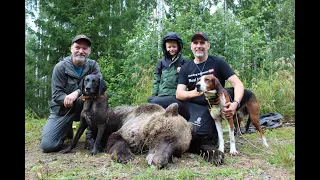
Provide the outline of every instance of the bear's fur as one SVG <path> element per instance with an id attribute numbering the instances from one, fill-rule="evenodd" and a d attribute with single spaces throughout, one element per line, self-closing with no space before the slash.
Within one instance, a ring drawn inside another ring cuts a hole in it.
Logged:
<path id="1" fill-rule="evenodd" d="M 178 104 L 174 103 L 170 105 L 165 109 L 159 105 L 150 103 L 137 106 L 120 106 L 115 108 L 114 110 L 121 128 L 110 135 L 107 142 L 106 151 L 107 153 L 111 154 L 112 160 L 122 163 L 125 163 L 132 158 L 133 154 L 145 152 L 147 151 L 147 155 L 146 159 L 149 165 L 153 165 L 163 169 L 169 162 L 172 162 L 172 156 L 179 157 L 188 150 L 192 137 L 191 130 L 192 132 L 192 125 L 185 120 L 182 116 L 178 114 Z"/>

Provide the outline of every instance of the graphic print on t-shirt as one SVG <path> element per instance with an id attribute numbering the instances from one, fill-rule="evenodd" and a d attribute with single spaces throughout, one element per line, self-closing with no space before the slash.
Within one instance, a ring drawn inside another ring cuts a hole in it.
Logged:
<path id="1" fill-rule="evenodd" d="M 211 74 L 215 71 L 214 70 L 213 68 L 208 70 L 203 72 L 193 73 L 189 75 L 188 76 L 188 81 L 189 83 L 193 83 L 197 82 L 202 75 Z"/>

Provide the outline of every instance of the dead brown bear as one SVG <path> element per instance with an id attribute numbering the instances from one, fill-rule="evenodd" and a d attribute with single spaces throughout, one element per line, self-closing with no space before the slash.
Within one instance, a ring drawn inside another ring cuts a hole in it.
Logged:
<path id="1" fill-rule="evenodd" d="M 132 106 L 120 106 L 115 108 L 114 111 L 117 117 L 119 117 L 119 122 L 123 124 L 118 131 L 112 133 L 108 139 L 106 150 L 107 153 L 111 154 L 111 158 L 115 161 L 122 163 L 129 161 L 132 157 L 133 153 L 139 153 L 148 151 L 146 159 L 149 165 L 153 165 L 163 169 L 169 162 L 172 162 L 172 156 L 179 157 L 188 150 L 191 141 L 192 135 L 191 136 L 192 125 L 186 121 L 183 117 L 178 114 L 178 104 L 174 103 L 168 106 L 166 109 L 156 104 L 149 103 L 134 107 Z"/>

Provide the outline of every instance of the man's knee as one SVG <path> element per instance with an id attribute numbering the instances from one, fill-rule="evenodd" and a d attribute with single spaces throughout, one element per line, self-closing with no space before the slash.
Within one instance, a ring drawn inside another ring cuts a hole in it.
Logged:
<path id="1" fill-rule="evenodd" d="M 154 97 L 152 96 L 147 98 L 148 103 L 153 103 L 153 101 Z"/>
<path id="2" fill-rule="evenodd" d="M 58 141 L 53 141 L 53 140 L 49 138 L 43 137 L 40 144 L 41 151 L 45 153 L 54 152 L 55 152 L 61 149 L 62 145 L 62 143 Z"/>
<path id="3" fill-rule="evenodd" d="M 167 97 L 163 97 L 155 96 L 153 97 L 149 97 L 148 100 L 149 103 L 153 103 L 158 104 L 164 107 L 165 108 L 164 106 L 168 105 L 167 104 L 167 100 L 164 99 Z"/>
<path id="4" fill-rule="evenodd" d="M 48 121 L 46 125 L 44 127 L 42 131 L 42 135 L 41 140 L 40 147 L 42 151 L 43 152 L 47 153 L 48 152 L 53 152 L 57 151 L 62 147 L 63 141 L 63 136 L 65 136 L 61 129 L 56 127 L 56 126 L 51 123 L 53 121 Z"/>

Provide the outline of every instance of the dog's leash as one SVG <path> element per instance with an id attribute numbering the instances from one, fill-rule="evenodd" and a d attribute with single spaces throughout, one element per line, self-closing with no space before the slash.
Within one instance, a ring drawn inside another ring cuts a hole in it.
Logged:
<path id="1" fill-rule="evenodd" d="M 211 106 L 211 101 L 209 101 L 213 99 L 209 99 L 208 96 L 205 96 L 206 99 L 208 103 L 209 107 L 209 111 L 212 111 L 213 109 L 212 104 Z M 221 101 L 217 98 L 222 94 L 218 94 L 218 92 L 216 97 L 215 95 L 214 102 L 215 103 L 219 104 L 220 102 Z M 220 112 L 221 114 L 222 109 L 221 107 Z M 214 111 L 213 113 L 215 113 Z"/>

